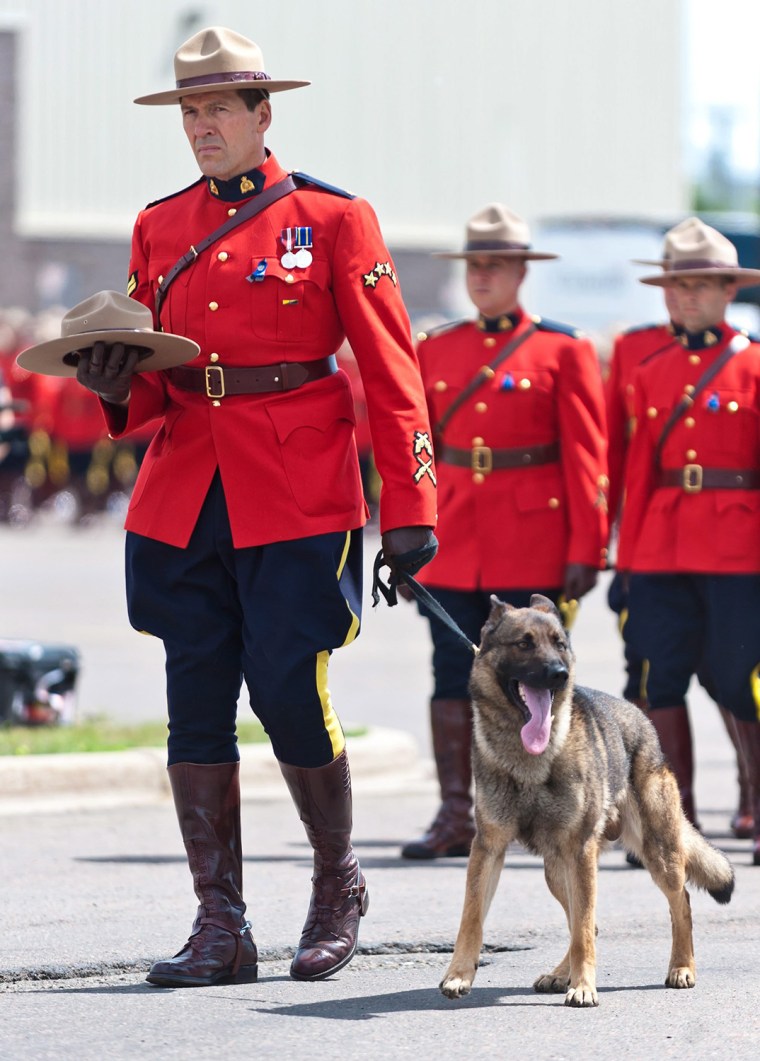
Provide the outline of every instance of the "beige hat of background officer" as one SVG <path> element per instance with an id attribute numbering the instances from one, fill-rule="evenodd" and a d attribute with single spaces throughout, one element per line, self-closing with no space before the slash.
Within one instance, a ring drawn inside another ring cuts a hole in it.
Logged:
<path id="1" fill-rule="evenodd" d="M 441 252 L 433 254 L 432 257 L 451 259 L 466 259 L 474 257 L 491 256 L 519 258 L 523 260 L 541 260 L 556 259 L 559 255 L 531 250 L 529 227 L 524 220 L 500 203 L 490 203 L 480 210 L 468 221 L 466 228 L 466 240 L 464 250 L 457 252 Z"/>
<path id="2" fill-rule="evenodd" d="M 256 44 L 238 33 L 223 27 L 209 27 L 198 32 L 180 47 L 174 56 L 175 85 L 174 89 L 138 97 L 133 102 L 145 105 L 161 105 L 177 103 L 183 97 L 224 89 L 234 90 L 255 88 L 268 93 L 291 90 L 309 85 L 310 81 L 274 80 L 265 71 L 262 51 Z"/>
<path id="3" fill-rule="evenodd" d="M 735 282 L 739 288 L 760 284 L 760 270 L 739 267 L 737 250 L 733 243 L 715 229 L 707 225 L 695 216 L 682 222 L 668 233 L 665 249 L 666 257 L 661 262 L 648 264 L 661 264 L 664 270 L 661 274 L 639 278 L 641 283 L 656 286 L 670 286 L 680 278 L 725 277 Z"/>

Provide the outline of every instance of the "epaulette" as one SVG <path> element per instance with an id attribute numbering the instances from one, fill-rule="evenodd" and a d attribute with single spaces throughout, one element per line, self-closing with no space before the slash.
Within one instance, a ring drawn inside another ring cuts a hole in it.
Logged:
<path id="1" fill-rule="evenodd" d="M 354 194 L 299 171 L 295 171 L 291 173 L 292 177 L 307 184 L 311 185 L 329 193 L 337 195 L 349 199 L 357 198 Z"/>
<path id="2" fill-rule="evenodd" d="M 205 182 L 206 178 L 202 176 L 190 185 L 180 190 L 170 194 L 158 200 L 153 201 L 146 205 L 146 210 L 184 194 L 194 188 L 198 185 Z"/>
<path id="3" fill-rule="evenodd" d="M 428 329 L 417 332 L 416 337 L 419 342 L 445 334 L 461 326 L 472 322 L 466 319 L 459 319 L 454 321 L 444 322 Z"/>
<path id="4" fill-rule="evenodd" d="M 562 334 L 578 339 L 583 338 L 584 334 L 581 330 L 569 325 L 544 318 L 535 314 L 531 319 L 539 331 L 545 331 Z"/>
<path id="5" fill-rule="evenodd" d="M 623 330 L 620 334 L 624 336 L 632 335 L 652 330 L 658 330 L 668 327 L 668 323 L 664 321 L 654 322 L 632 326 Z"/>

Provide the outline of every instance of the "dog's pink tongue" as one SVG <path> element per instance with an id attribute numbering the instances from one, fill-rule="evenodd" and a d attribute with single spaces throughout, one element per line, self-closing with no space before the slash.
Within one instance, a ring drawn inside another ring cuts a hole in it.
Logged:
<path id="1" fill-rule="evenodd" d="M 528 754 L 539 755 L 544 752 L 549 742 L 551 726 L 551 709 L 552 699 L 551 694 L 548 690 L 529 687 L 521 684 L 520 692 L 530 712 L 531 718 L 523 727 L 521 731 L 521 739 Z"/>

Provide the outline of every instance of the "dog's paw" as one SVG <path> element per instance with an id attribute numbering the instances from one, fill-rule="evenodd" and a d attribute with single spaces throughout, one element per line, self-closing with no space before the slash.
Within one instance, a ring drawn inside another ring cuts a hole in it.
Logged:
<path id="1" fill-rule="evenodd" d="M 578 1008 L 585 1007 L 594 1007 L 598 1005 L 598 998 L 596 988 L 588 984 L 582 983 L 574 987 L 571 987 L 567 992 L 565 999 L 565 1005 Z"/>
<path id="2" fill-rule="evenodd" d="M 445 997 L 452 999 L 457 999 L 469 994 L 472 986 L 472 977 L 463 976 L 447 973 L 446 977 L 442 980 L 439 986 L 442 993 Z"/>
<path id="3" fill-rule="evenodd" d="M 533 983 L 533 989 L 538 993 L 563 993 L 567 991 L 569 983 L 569 976 L 558 976 L 553 973 L 540 975 Z"/>
<path id="4" fill-rule="evenodd" d="M 665 982 L 665 986 L 678 989 L 687 988 L 691 988 L 695 986 L 696 978 L 694 967 L 682 966 L 677 966 L 670 969 Z"/>

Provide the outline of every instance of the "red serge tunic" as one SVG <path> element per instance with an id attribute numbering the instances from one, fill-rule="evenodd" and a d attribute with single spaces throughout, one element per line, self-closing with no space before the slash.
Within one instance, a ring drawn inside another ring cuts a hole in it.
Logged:
<path id="1" fill-rule="evenodd" d="M 635 376 L 635 429 L 629 450 L 626 473 L 626 493 L 621 524 L 618 567 L 642 573 L 675 572 L 733 574 L 760 572 L 760 489 L 705 489 L 687 493 L 681 486 L 656 487 L 655 450 L 671 410 L 727 347 L 738 331 L 722 322 L 719 343 L 707 348 L 686 349 L 679 345 L 641 366 Z M 682 469 L 687 465 L 710 469 L 760 470 L 760 344 L 755 342 L 733 356 L 670 431 L 663 448 L 660 464 L 662 469 Z"/>
<path id="2" fill-rule="evenodd" d="M 194 339 L 202 349 L 190 367 L 264 365 L 319 359 L 335 353 L 347 337 L 362 372 L 377 468 L 382 479 L 381 531 L 407 525 L 435 525 L 435 480 L 425 400 L 409 324 L 393 265 L 369 203 L 310 185 L 283 198 L 211 245 L 170 287 L 161 311 L 161 328 Z M 354 437 L 355 419 L 348 377 L 341 371 L 288 392 L 230 396 L 215 403 L 204 394 L 178 389 L 165 371 L 134 376 L 128 412 L 103 403 L 111 437 L 118 437 L 159 416 L 163 421 L 144 459 L 127 514 L 126 529 L 180 547 L 186 547 L 216 468 L 221 474 L 235 547 L 240 548 L 355 528 L 367 521 Z M 179 257 L 227 220 L 231 204 L 216 198 L 204 178 L 189 188 L 142 211 L 135 224 L 130 267 L 130 294 L 155 312 L 155 289 Z M 283 232 L 296 226 L 311 228 L 313 262 L 305 268 L 284 268 Z M 255 175 L 267 187 L 287 175 L 271 154 Z"/>
<path id="3" fill-rule="evenodd" d="M 607 536 L 605 416 L 601 376 L 593 344 L 551 323 L 538 320 L 537 329 L 454 414 L 437 440 L 439 496 L 438 556 L 421 571 L 420 579 L 431 586 L 454 589 L 547 588 L 561 587 L 568 562 L 604 566 Z M 515 330 L 494 334 L 480 330 L 476 322 L 464 322 L 423 339 L 417 347 L 433 426 L 482 366 L 492 361 L 500 348 L 532 323 L 522 310 L 511 316 Z M 470 468 L 442 463 L 440 443 L 468 451 L 479 445 L 497 450 L 559 443 L 560 461 L 529 467 L 496 469 L 485 475 Z"/>
<path id="4" fill-rule="evenodd" d="M 633 414 L 633 386 L 632 379 L 636 369 L 646 359 L 668 348 L 675 340 L 675 330 L 672 324 L 661 323 L 647 325 L 627 331 L 616 338 L 610 363 L 610 370 L 606 385 L 606 401 L 608 438 L 609 492 L 609 507 L 612 520 L 617 517 L 622 499 L 625 463 Z"/>

